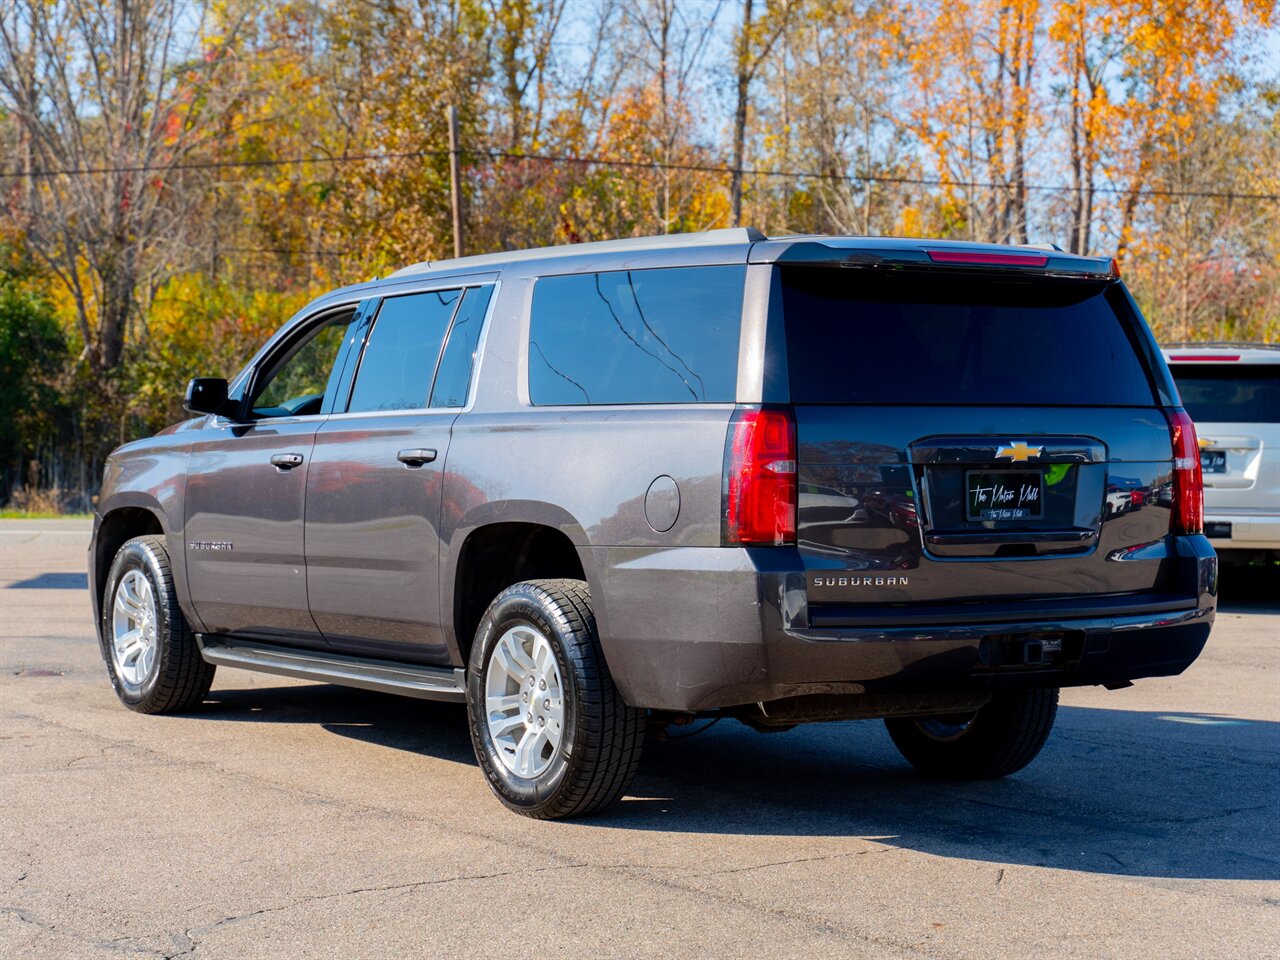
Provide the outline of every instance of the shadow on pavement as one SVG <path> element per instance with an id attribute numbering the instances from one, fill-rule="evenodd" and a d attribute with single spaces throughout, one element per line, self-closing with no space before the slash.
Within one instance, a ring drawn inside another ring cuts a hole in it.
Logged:
<path id="1" fill-rule="evenodd" d="M 46 572 L 30 578 L 9 584 L 7 589 L 64 589 L 87 590 L 88 585 L 87 574 L 83 572 Z"/>
<path id="2" fill-rule="evenodd" d="M 263 687 L 213 690 L 201 708 L 191 715 L 206 719 L 245 722 L 315 724 L 332 733 L 377 745 L 473 765 L 475 761 L 467 728 L 465 706 L 382 694 L 339 686 L 315 684 L 303 686 Z"/>
<path id="3" fill-rule="evenodd" d="M 751 836 L 856 836 L 939 856 L 1123 875 L 1210 879 L 1280 880 L 1277 813 L 1280 809 L 1280 724 L 1208 716 L 1062 707 L 1050 742 L 1035 764 L 1003 781 L 972 783 L 933 782 L 918 775 L 898 756 L 879 721 L 803 726 L 787 733 L 760 735 L 728 719 L 701 735 L 678 741 L 649 741 L 638 780 L 618 807 L 585 823 L 597 828 Z M 327 686 L 290 686 L 216 691 L 200 715 L 219 720 L 315 724 L 340 736 L 459 763 L 474 764 L 463 707 Z"/>
<path id="4" fill-rule="evenodd" d="M 1280 614 L 1280 565 L 1272 564 L 1267 565 L 1255 564 L 1247 566 L 1224 565 L 1219 576 L 1220 586 L 1219 607 L 1222 612 L 1264 612 Z"/>
<path id="5" fill-rule="evenodd" d="M 952 783 L 923 779 L 900 759 L 879 722 L 815 725 L 765 737 L 726 723 L 693 741 L 653 745 L 631 794 L 657 799 L 630 799 L 597 823 L 644 829 L 728 834 L 861 836 L 934 855 L 1124 875 L 1214 879 L 1280 879 L 1280 851 L 1276 838 L 1280 783 L 1276 770 L 1280 725 L 1222 718 L 1063 707 L 1048 746 L 1029 768 L 1003 781 Z"/>

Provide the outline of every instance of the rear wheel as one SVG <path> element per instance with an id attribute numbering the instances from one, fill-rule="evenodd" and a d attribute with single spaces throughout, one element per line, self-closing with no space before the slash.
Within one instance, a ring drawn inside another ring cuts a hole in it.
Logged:
<path id="1" fill-rule="evenodd" d="M 923 773 L 941 778 L 977 780 L 1003 777 L 1022 769 L 1036 757 L 1047 740 L 1056 716 L 1059 691 L 1053 688 L 996 693 L 987 704 L 974 713 L 923 718 L 888 718 L 885 722 L 891 737 L 903 756 Z"/>
<path id="2" fill-rule="evenodd" d="M 165 540 L 156 536 L 143 536 L 127 541 L 116 554 L 105 583 L 99 635 L 112 684 L 121 701 L 131 709 L 145 713 L 166 713 L 190 709 L 202 702 L 210 688 L 216 667 L 204 661 L 177 601 Z"/>
<path id="3" fill-rule="evenodd" d="M 644 734 L 644 714 L 626 705 L 614 685 L 600 649 L 587 584 L 574 580 L 535 580 L 510 586 L 495 598 L 480 622 L 468 666 L 468 700 L 471 737 L 478 761 L 498 799 L 515 812 L 538 819 L 556 819 L 593 813 L 615 802 L 630 784 L 638 765 Z"/>

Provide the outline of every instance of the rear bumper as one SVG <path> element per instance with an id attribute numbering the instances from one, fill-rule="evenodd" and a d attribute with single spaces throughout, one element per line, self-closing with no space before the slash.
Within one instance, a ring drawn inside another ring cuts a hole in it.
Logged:
<path id="1" fill-rule="evenodd" d="M 1280 514 L 1239 514 L 1208 509 L 1205 516 L 1206 529 L 1210 535 L 1210 542 L 1215 549 L 1248 550 L 1280 550 Z M 1212 536 L 1216 528 L 1220 529 L 1223 524 L 1230 524 L 1230 536 Z"/>
<path id="2" fill-rule="evenodd" d="M 798 553 L 788 549 L 680 548 L 662 551 L 596 547 L 597 597 L 608 598 L 597 610 L 606 660 L 625 700 L 633 706 L 674 711 L 699 711 L 815 694 L 950 692 L 1104 684 L 1182 673 L 1196 658 L 1206 643 L 1216 611 L 1217 558 L 1205 537 L 1182 537 L 1169 544 L 1178 590 L 1154 605 L 1147 594 L 1126 607 L 1126 598 L 1118 595 L 1066 615 L 1061 608 L 1042 617 L 1004 605 L 991 604 L 992 618 L 981 621 L 982 604 L 960 624 L 905 612 L 899 625 L 812 626 L 807 600 L 806 577 Z M 1046 646 L 1062 651 L 1030 664 L 1019 656 L 1028 644 Z"/>

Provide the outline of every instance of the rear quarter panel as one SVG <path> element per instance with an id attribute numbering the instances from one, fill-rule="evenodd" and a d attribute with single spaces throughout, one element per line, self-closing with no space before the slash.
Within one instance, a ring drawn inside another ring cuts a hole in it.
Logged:
<path id="1" fill-rule="evenodd" d="M 446 640 L 458 657 L 460 648 L 451 619 L 458 558 L 467 535 L 487 523 L 536 522 L 559 529 L 575 544 L 595 600 L 596 613 L 606 656 L 625 629 L 609 615 L 616 584 L 604 584 L 605 567 L 615 562 L 614 547 L 629 556 L 688 547 L 719 547 L 721 479 L 725 435 L 734 404 L 533 407 L 528 404 L 526 354 L 529 303 L 534 279 L 504 277 L 482 353 L 475 406 L 456 420 L 446 463 L 442 513 L 442 591 Z M 679 507 L 670 529 L 655 529 L 646 515 L 646 496 L 653 482 L 668 476 L 678 491 Z M 660 606 L 661 596 L 649 600 Z"/>

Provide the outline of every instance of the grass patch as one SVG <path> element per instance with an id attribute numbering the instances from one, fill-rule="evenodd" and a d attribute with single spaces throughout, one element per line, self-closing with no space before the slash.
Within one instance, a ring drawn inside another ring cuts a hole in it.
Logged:
<path id="1" fill-rule="evenodd" d="M 28 511 L 8 509 L 1 509 L 0 514 L 0 519 L 21 519 L 34 520 L 63 519 L 92 519 L 92 513 L 62 513 L 39 511 Z"/>

